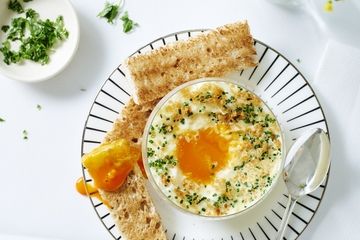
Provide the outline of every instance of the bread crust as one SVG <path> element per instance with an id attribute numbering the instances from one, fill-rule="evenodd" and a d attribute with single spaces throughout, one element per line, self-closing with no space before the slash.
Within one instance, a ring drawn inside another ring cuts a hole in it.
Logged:
<path id="1" fill-rule="evenodd" d="M 185 41 L 178 41 L 147 53 L 133 56 L 128 58 L 125 62 L 126 72 L 130 73 L 130 77 L 134 83 L 135 93 L 134 99 L 137 104 L 142 104 L 160 98 L 177 86 L 185 82 L 199 78 L 206 77 L 218 77 L 234 71 L 256 66 L 254 42 L 249 29 L 247 22 L 236 22 L 238 23 L 229 24 L 208 32 L 191 38 Z"/>

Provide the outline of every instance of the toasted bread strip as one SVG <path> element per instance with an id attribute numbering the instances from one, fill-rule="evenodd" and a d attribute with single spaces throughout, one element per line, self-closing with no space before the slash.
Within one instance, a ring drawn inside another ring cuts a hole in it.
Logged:
<path id="1" fill-rule="evenodd" d="M 100 191 L 101 196 L 109 203 L 111 207 L 110 211 L 117 225 L 127 240 L 166 240 L 166 236 L 159 216 L 152 202 L 145 185 L 145 180 L 138 166 L 135 166 L 134 170 L 129 175 L 123 186 L 115 192 L 108 192 Z"/>
<path id="2" fill-rule="evenodd" d="M 108 142 L 116 140 L 120 138 L 124 138 L 135 143 L 140 143 L 140 139 L 143 133 L 144 128 L 147 120 L 152 110 L 156 104 L 159 100 L 158 99 L 141 105 L 136 105 L 132 98 L 123 109 L 120 118 L 115 121 L 113 128 L 110 132 L 108 132 L 104 142 Z"/>
<path id="3" fill-rule="evenodd" d="M 145 186 L 145 179 L 137 164 L 127 178 L 123 186 L 118 190 L 114 192 L 99 191 L 103 199 L 111 206 L 110 211 L 118 227 L 127 240 L 166 240 L 166 236 L 159 215 L 158 215 Z M 152 109 L 158 101 L 150 102 L 142 106 L 136 105 L 131 98 L 128 104 L 122 109 L 122 117 L 115 122 L 113 130 L 108 133 L 105 140 L 107 142 L 123 138 L 133 142 L 138 147 L 140 152 L 140 140 L 148 117 Z"/>
<path id="4" fill-rule="evenodd" d="M 135 90 L 134 101 L 138 104 L 149 102 L 162 97 L 171 90 L 182 83 L 199 78 L 206 77 L 214 77 L 223 76 L 231 72 L 255 66 L 256 62 L 255 57 L 256 53 L 253 40 L 247 22 L 239 22 L 220 27 L 215 30 L 193 37 L 185 41 L 179 41 L 149 52 L 128 58 L 125 63 L 126 69 L 134 84 Z"/>

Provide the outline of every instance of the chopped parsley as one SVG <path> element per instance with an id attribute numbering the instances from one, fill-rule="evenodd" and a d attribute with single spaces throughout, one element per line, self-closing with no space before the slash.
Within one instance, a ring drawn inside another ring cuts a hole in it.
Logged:
<path id="1" fill-rule="evenodd" d="M 172 156 L 167 155 L 163 158 L 160 158 L 154 161 L 151 161 L 149 164 L 149 166 L 158 170 L 166 170 L 167 167 L 176 166 L 177 164 L 177 160 Z"/>
<path id="2" fill-rule="evenodd" d="M 105 5 L 103 10 L 97 15 L 98 17 L 106 19 L 108 23 L 113 24 L 114 22 L 114 21 L 119 14 L 120 7 L 120 3 L 116 4 L 108 3 L 110 2 L 105 2 Z"/>
<path id="3" fill-rule="evenodd" d="M 198 200 L 196 204 L 200 204 L 202 201 L 207 200 L 207 197 L 202 197 L 199 201 Z"/>
<path id="4" fill-rule="evenodd" d="M 121 11 L 122 0 L 117 3 L 115 3 L 105 2 L 105 4 L 103 10 L 97 15 L 98 17 L 106 19 L 109 24 L 113 24 L 115 22 Z M 124 33 L 128 33 L 132 31 L 138 24 L 131 19 L 129 18 L 128 11 L 125 11 L 123 15 L 119 18 L 122 22 L 123 30 Z"/>
<path id="5" fill-rule="evenodd" d="M 210 92 L 206 92 L 205 99 L 207 99 L 212 98 L 212 94 Z"/>
<path id="6" fill-rule="evenodd" d="M 221 205 L 227 202 L 228 200 L 229 202 L 229 197 L 225 195 L 220 195 L 222 196 L 218 196 L 218 198 L 214 204 L 215 207 L 219 208 L 220 206 Z"/>
<path id="7" fill-rule="evenodd" d="M 10 26 L 8 25 L 3 25 L 1 28 L 1 30 L 5 33 L 9 30 Z"/>
<path id="8" fill-rule="evenodd" d="M 24 60 L 30 60 L 39 63 L 43 65 L 49 63 L 50 59 L 49 54 L 53 51 L 56 44 L 68 38 L 69 34 L 64 25 L 64 21 L 62 16 L 57 17 L 55 21 L 52 21 L 48 19 L 44 20 L 40 19 L 38 13 L 32 9 L 27 9 L 25 13 L 25 17 L 19 17 L 12 19 L 11 24 L 7 30 L 7 34 L 6 39 L 1 43 L 0 50 L 4 57 L 4 62 L 8 65 L 12 63 L 20 63 Z M 12 48 L 12 43 L 19 42 L 20 45 L 17 51 Z"/>
<path id="9" fill-rule="evenodd" d="M 225 185 L 226 189 L 226 192 L 229 192 L 230 190 L 231 185 L 230 181 L 226 181 Z"/>
<path id="10" fill-rule="evenodd" d="M 185 197 L 186 199 L 185 200 L 187 201 L 189 205 L 191 205 L 197 200 L 199 196 L 198 194 L 194 192 L 193 194 L 186 194 Z"/>
<path id="11" fill-rule="evenodd" d="M 167 124 L 162 124 L 160 128 L 159 126 L 159 133 L 167 134 L 167 133 L 172 131 L 173 127 L 171 126 L 165 125 Z"/>
<path id="12" fill-rule="evenodd" d="M 42 110 L 42 106 L 38 104 L 37 103 L 36 109 L 37 107 L 37 110 L 41 111 Z"/>
<path id="13" fill-rule="evenodd" d="M 272 135 L 272 132 L 268 130 L 266 130 L 263 132 L 267 135 Z"/>
<path id="14" fill-rule="evenodd" d="M 126 33 L 127 33 L 131 31 L 136 27 L 138 26 L 138 23 L 135 22 L 131 19 L 130 19 L 127 11 L 125 11 L 124 15 L 120 18 L 123 22 L 123 32 Z"/>
<path id="15" fill-rule="evenodd" d="M 243 168 L 245 164 L 245 162 L 241 162 L 243 163 L 240 165 L 238 165 L 234 167 L 234 171 L 235 171 L 239 170 Z"/>
<path id="16" fill-rule="evenodd" d="M 28 140 L 28 134 L 27 130 L 23 130 L 22 135 L 23 133 L 23 138 L 24 140 Z"/>
<path id="17" fill-rule="evenodd" d="M 150 157 L 154 156 L 155 152 L 152 148 L 148 148 L 147 152 L 147 156 Z"/>
<path id="18" fill-rule="evenodd" d="M 270 117 L 268 113 L 265 117 L 265 122 L 269 122 L 272 123 L 276 121 L 275 119 Z"/>
<path id="19" fill-rule="evenodd" d="M 8 9 L 12 10 L 18 13 L 19 13 L 19 14 L 24 12 L 24 9 L 20 2 L 17 0 L 9 0 L 8 5 Z"/>
<path id="20" fill-rule="evenodd" d="M 229 96 L 231 97 L 225 100 L 225 104 L 233 103 L 235 101 L 235 97 L 233 96 Z"/>
<path id="21" fill-rule="evenodd" d="M 0 117 L 0 122 L 5 122 L 5 120 L 4 119 Z"/>

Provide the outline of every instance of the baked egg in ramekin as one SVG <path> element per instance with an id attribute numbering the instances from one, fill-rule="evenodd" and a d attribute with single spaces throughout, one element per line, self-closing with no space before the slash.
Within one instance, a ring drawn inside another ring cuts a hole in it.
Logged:
<path id="1" fill-rule="evenodd" d="M 142 143 L 142 154 L 145 170 L 152 185 L 161 196 L 172 205 L 185 212 L 209 218 L 220 219 L 240 214 L 251 208 L 265 198 L 275 184 L 283 168 L 285 152 L 283 137 L 279 123 L 267 105 L 256 95 L 238 83 L 222 78 L 206 78 L 185 83 L 168 93 L 157 105 L 152 112 L 145 127 Z"/>

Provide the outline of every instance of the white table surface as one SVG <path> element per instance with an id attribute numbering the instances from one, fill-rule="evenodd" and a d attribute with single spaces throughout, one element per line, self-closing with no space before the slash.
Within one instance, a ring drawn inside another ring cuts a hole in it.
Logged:
<path id="1" fill-rule="evenodd" d="M 264 0 L 233 0 L 229 1 L 201 0 L 196 1 L 190 0 L 175 1 L 163 0 L 128 0 L 125 7 L 129 12 L 130 16 L 140 24 L 139 28 L 129 35 L 122 33 L 121 25 L 111 26 L 96 17 L 103 6 L 103 1 L 71 0 L 78 14 L 81 30 L 81 37 L 78 51 L 70 66 L 55 78 L 42 83 L 28 84 L 12 80 L 0 75 L 0 116 L 7 121 L 0 123 L 0 179 L 1 187 L 0 202 L 0 239 L 22 239 L 6 236 L 2 234 L 30 236 L 48 239 L 84 239 L 112 239 L 98 219 L 88 200 L 75 192 L 74 183 L 81 174 L 80 161 L 80 142 L 84 123 L 92 101 L 106 78 L 124 58 L 148 42 L 163 35 L 180 30 L 215 27 L 227 23 L 244 19 L 248 20 L 254 37 L 272 46 L 294 62 L 307 78 L 312 83 L 326 42 L 330 38 L 360 48 L 360 5 L 358 0 L 346 0 L 338 4 L 334 12 L 329 15 L 318 11 L 326 29 L 321 28 L 306 12 L 300 9 L 291 10 L 274 5 Z M 340 159 L 334 159 L 329 185 L 319 211 L 300 239 L 358 239 L 360 235 L 360 228 L 348 228 L 347 218 L 341 219 L 341 226 L 334 226 L 330 216 L 334 216 L 343 203 L 337 195 L 342 193 L 341 187 L 336 180 L 347 175 L 339 163 Z M 355 204 L 346 208 L 346 215 L 359 214 L 360 206 L 353 201 L 346 201 Z M 22 132 L 25 128 L 29 133 L 28 141 L 22 140 Z M 326 0 L 316 0 L 318 7 Z M 36 109 L 37 103 L 42 106 L 41 112 Z M 352 195 L 347 193 L 346 198 L 351 199 Z M 295 59 L 301 59 L 300 64 Z"/>

